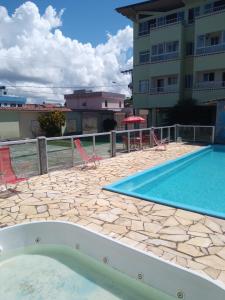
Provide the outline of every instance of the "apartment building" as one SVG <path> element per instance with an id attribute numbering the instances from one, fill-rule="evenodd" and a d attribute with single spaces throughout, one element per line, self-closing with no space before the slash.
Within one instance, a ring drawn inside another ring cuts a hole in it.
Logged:
<path id="1" fill-rule="evenodd" d="M 225 98 L 225 0 L 216 1 L 204 0 L 153 0 L 118 8 L 117 11 L 133 21 L 134 33 L 134 44 L 133 91 L 134 105 L 136 109 L 145 109 L 149 111 L 149 118 L 150 124 L 162 124 L 166 118 L 170 109 L 181 100 L 186 99 L 195 99 L 197 103 L 214 114 L 217 101 Z"/>

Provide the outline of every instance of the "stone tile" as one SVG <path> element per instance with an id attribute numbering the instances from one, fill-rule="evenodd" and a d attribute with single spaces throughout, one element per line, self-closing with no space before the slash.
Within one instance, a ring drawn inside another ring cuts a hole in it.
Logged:
<path id="1" fill-rule="evenodd" d="M 157 233 L 161 230 L 162 226 L 162 225 L 155 223 L 149 223 L 145 222 L 144 225 L 145 232 L 146 231 L 153 233 Z"/>
<path id="2" fill-rule="evenodd" d="M 143 221 L 138 221 L 132 220 L 131 230 L 134 231 L 139 231 L 144 230 L 144 225 Z"/>
<path id="3" fill-rule="evenodd" d="M 205 254 L 199 250 L 196 246 L 185 244 L 187 243 L 179 243 L 177 248 L 179 252 L 181 252 L 192 256 L 193 257 L 197 257 L 202 256 Z"/>
<path id="4" fill-rule="evenodd" d="M 124 226 L 112 224 L 105 224 L 104 223 L 103 228 L 110 232 L 112 232 L 120 234 L 124 234 L 128 232 L 127 228 Z"/>
<path id="5" fill-rule="evenodd" d="M 163 224 L 164 227 L 173 227 L 179 225 L 178 221 L 173 217 L 169 217 Z"/>
<path id="6" fill-rule="evenodd" d="M 212 245 L 212 243 L 211 239 L 208 238 L 196 237 L 194 238 L 193 238 L 188 241 L 187 240 L 187 244 L 188 244 L 201 247 L 206 247 L 206 248 L 210 246 L 211 243 Z"/>
<path id="7" fill-rule="evenodd" d="M 189 236 L 185 234 L 181 235 L 169 235 L 163 234 L 165 235 L 160 235 L 160 238 L 164 240 L 172 241 L 177 242 L 182 242 L 187 241 L 189 240 Z"/>
<path id="8" fill-rule="evenodd" d="M 214 222 L 209 219 L 206 219 L 205 222 L 205 226 L 207 227 L 214 232 L 221 233 L 221 234 L 223 233 L 221 229 L 220 225 Z"/>
<path id="9" fill-rule="evenodd" d="M 206 256 L 194 259 L 198 262 L 209 267 L 214 268 L 218 270 L 220 270 L 225 271 L 225 260 L 224 260 L 219 257 L 215 255 L 208 255 L 210 256 Z"/>
<path id="10" fill-rule="evenodd" d="M 204 233 L 213 233 L 213 231 L 204 225 L 200 223 L 198 223 L 189 227 L 189 231 L 193 232 Z"/>
<path id="11" fill-rule="evenodd" d="M 24 206 L 20 206 L 20 213 L 24 213 L 26 215 L 35 215 L 37 212 L 36 207 L 31 205 L 27 206 L 23 205 Z"/>
<path id="12" fill-rule="evenodd" d="M 129 239 L 130 238 L 133 240 L 140 242 L 148 239 L 148 237 L 142 234 L 132 231 L 131 231 L 126 235 Z"/>
<path id="13" fill-rule="evenodd" d="M 186 231 L 182 229 L 182 228 L 178 226 L 176 226 L 172 227 L 164 228 L 160 230 L 160 234 L 164 234 L 179 235 L 186 235 Z"/>

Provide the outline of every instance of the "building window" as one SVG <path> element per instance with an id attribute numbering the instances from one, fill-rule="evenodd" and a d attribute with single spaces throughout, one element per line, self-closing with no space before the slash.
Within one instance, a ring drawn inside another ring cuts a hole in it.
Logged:
<path id="1" fill-rule="evenodd" d="M 194 43 L 192 42 L 188 42 L 186 45 L 186 54 L 187 56 L 194 55 Z"/>
<path id="2" fill-rule="evenodd" d="M 119 108 L 123 107 L 122 106 L 122 102 L 120 100 L 119 102 Z"/>
<path id="3" fill-rule="evenodd" d="M 189 8 L 188 15 L 188 22 L 189 24 L 193 23 L 196 17 L 200 15 L 200 7 L 195 7 L 190 9 Z"/>
<path id="4" fill-rule="evenodd" d="M 105 100 L 105 105 L 106 109 L 108 106 L 108 102 L 109 101 Z"/>
<path id="5" fill-rule="evenodd" d="M 139 83 L 139 93 L 148 93 L 149 89 L 149 81 L 147 80 L 140 80 Z"/>
<path id="6" fill-rule="evenodd" d="M 205 45 L 205 35 L 199 35 L 197 38 L 197 48 L 203 48 Z"/>
<path id="7" fill-rule="evenodd" d="M 215 73 L 211 72 L 209 73 L 204 73 L 203 76 L 203 81 L 206 82 L 210 82 L 214 81 L 215 75 Z"/>
<path id="8" fill-rule="evenodd" d="M 149 21 L 144 22 L 140 23 L 139 24 L 139 36 L 141 36 L 146 35 L 150 33 L 150 25 Z"/>
<path id="9" fill-rule="evenodd" d="M 84 101 L 82 104 L 83 107 L 86 107 L 87 105 L 86 101 L 85 103 Z"/>
<path id="10" fill-rule="evenodd" d="M 139 62 L 142 63 L 148 63 L 150 60 L 150 51 L 148 50 L 144 51 L 141 51 L 139 54 Z"/>
<path id="11" fill-rule="evenodd" d="M 168 85 L 177 85 L 178 81 L 178 80 L 177 76 L 170 76 L 172 77 L 168 77 Z"/>
<path id="12" fill-rule="evenodd" d="M 193 75 L 187 74 L 189 75 L 185 75 L 185 88 L 192 88 L 193 86 Z"/>
<path id="13" fill-rule="evenodd" d="M 172 41 L 174 42 L 161 43 L 157 45 L 153 45 L 152 48 L 152 52 L 151 61 L 154 62 L 171 59 L 174 59 L 178 57 L 179 45 L 179 41 Z"/>

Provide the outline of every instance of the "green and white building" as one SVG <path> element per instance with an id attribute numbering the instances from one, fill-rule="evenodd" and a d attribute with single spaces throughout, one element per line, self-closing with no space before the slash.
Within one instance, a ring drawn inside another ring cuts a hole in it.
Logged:
<path id="1" fill-rule="evenodd" d="M 166 120 L 169 110 L 181 100 L 186 99 L 195 99 L 199 105 L 209 110 L 212 120 L 208 120 L 211 122 L 215 116 L 216 106 L 217 101 L 225 98 L 225 0 L 216 1 L 204 0 L 153 0 L 118 8 L 117 11 L 133 21 L 134 33 L 134 43 L 133 90 L 134 108 L 142 110 L 144 109 L 149 111 L 149 121 L 150 125 L 161 124 Z"/>

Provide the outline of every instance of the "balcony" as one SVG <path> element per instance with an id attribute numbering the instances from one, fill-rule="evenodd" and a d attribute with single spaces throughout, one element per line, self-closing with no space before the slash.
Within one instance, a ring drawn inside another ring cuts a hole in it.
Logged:
<path id="1" fill-rule="evenodd" d="M 196 49 L 196 55 L 200 55 L 216 53 L 223 52 L 225 51 L 225 43 L 220 43 L 220 44 L 208 46 L 203 47 L 199 48 Z"/>
<path id="2" fill-rule="evenodd" d="M 225 88 L 225 81 L 206 81 L 208 82 L 202 81 L 200 81 L 195 83 L 195 87 L 193 88 L 198 89 L 216 89 Z"/>
<path id="3" fill-rule="evenodd" d="M 151 62 L 157 62 L 170 60 L 174 59 L 178 59 L 179 57 L 179 52 L 173 52 L 169 53 L 165 53 L 157 55 L 152 55 L 151 58 Z"/>
<path id="4" fill-rule="evenodd" d="M 213 100 L 217 100 L 224 99 L 225 97 L 225 81 L 214 81 L 210 82 L 196 82 L 193 89 L 192 97 L 198 101 L 200 103 L 204 103 Z"/>
<path id="5" fill-rule="evenodd" d="M 176 93 L 178 93 L 179 89 L 178 90 L 178 86 L 166 86 L 164 87 L 154 87 L 150 88 L 149 93 L 150 95 L 161 94 Z"/>
<path id="6" fill-rule="evenodd" d="M 225 4 L 220 5 L 216 6 L 213 5 L 213 3 L 209 3 L 211 4 L 206 5 L 205 9 L 204 14 L 212 14 L 212 13 L 221 11 L 225 10 Z"/>

